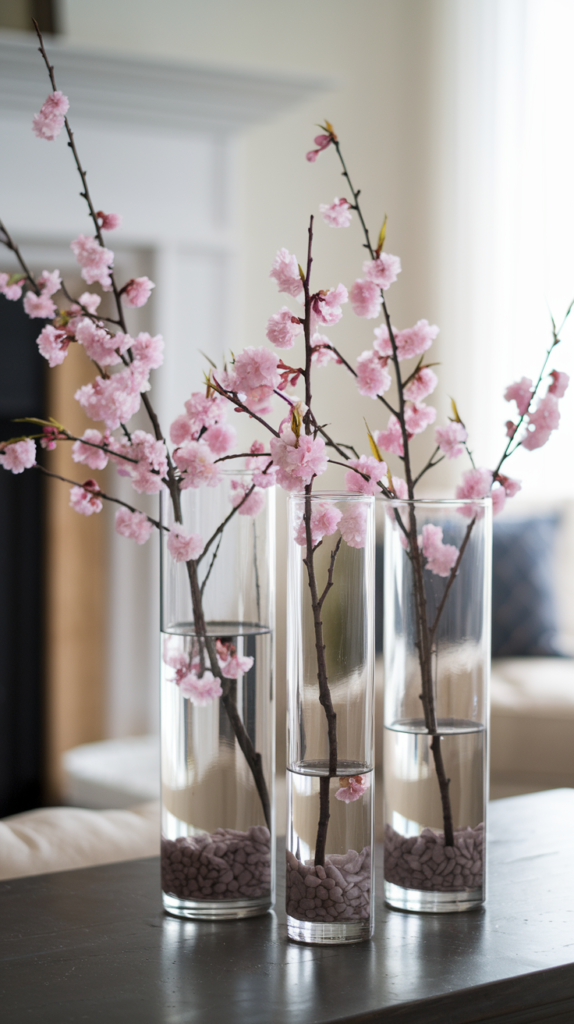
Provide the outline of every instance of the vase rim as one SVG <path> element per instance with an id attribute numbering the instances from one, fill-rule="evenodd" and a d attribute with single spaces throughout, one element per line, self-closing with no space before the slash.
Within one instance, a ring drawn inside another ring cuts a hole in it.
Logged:
<path id="1" fill-rule="evenodd" d="M 289 500 L 295 499 L 300 500 L 304 500 L 309 497 L 313 500 L 323 500 L 327 499 L 340 500 L 361 501 L 371 503 L 375 502 L 375 496 L 360 494 L 360 493 L 335 490 L 329 490 L 319 491 L 313 491 L 309 496 L 303 491 L 293 492 L 289 493 Z"/>
<path id="2" fill-rule="evenodd" d="M 491 495 L 478 498 L 416 498 L 412 499 L 408 498 L 391 498 L 381 494 L 376 498 L 386 504 L 393 505 L 420 505 L 448 507 L 451 506 L 476 506 L 486 508 L 492 505 L 492 499 Z"/>

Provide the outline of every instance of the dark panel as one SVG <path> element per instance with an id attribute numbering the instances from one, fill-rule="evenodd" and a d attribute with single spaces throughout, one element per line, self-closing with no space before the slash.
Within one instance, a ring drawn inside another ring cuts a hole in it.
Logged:
<path id="1" fill-rule="evenodd" d="M 0 468 L 0 817 L 34 807 L 41 803 L 43 712 L 43 482 L 38 472 L 30 471 L 15 475 Z M 12 423 L 11 419 L 18 416 L 44 416 L 44 363 L 35 343 L 43 322 L 29 320 L 19 302 L 9 302 L 0 295 L 0 440 L 26 432 L 27 426 Z"/>

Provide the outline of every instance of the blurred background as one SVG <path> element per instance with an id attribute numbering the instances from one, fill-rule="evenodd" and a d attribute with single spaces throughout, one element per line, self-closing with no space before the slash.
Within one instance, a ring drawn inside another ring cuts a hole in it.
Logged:
<path id="1" fill-rule="evenodd" d="M 469 431 L 477 465 L 493 466 L 501 453 L 509 410 L 501 395 L 506 385 L 524 375 L 535 379 L 550 339 L 550 315 L 560 322 L 574 294 L 574 64 L 574 7 L 569 0 L 296 0 L 162 0 L 0 0 L 0 115 L 4 150 L 0 171 L 1 215 L 36 270 L 58 266 L 74 285 L 69 240 L 89 227 L 63 137 L 50 147 L 32 136 L 30 122 L 49 90 L 29 22 L 35 16 L 45 32 L 59 87 L 70 97 L 70 114 L 97 207 L 124 214 L 123 226 L 111 241 L 120 278 L 146 273 L 157 283 L 151 301 L 133 315 L 131 327 L 165 335 L 167 356 L 153 386 L 164 423 L 176 417 L 190 392 L 201 387 L 205 353 L 215 361 L 245 345 L 264 344 L 266 320 L 283 304 L 268 276 L 275 253 L 283 245 L 303 262 L 309 214 L 346 192 L 333 151 L 326 150 L 313 165 L 304 160 L 320 121 L 328 117 L 339 136 L 373 236 L 388 213 L 387 250 L 401 256 L 403 273 L 388 295 L 393 322 L 402 329 L 424 317 L 441 328 L 432 353 L 440 368 L 436 423 L 445 423 L 453 396 Z M 0 815 L 67 800 L 94 806 L 127 806 L 151 795 L 156 754 L 158 577 L 156 546 L 140 549 L 114 534 L 111 515 L 85 521 L 68 508 L 67 489 L 49 485 L 29 495 L 25 476 L 0 480 L 3 673 L 0 685 Z M 562 404 L 562 426 L 546 448 L 518 453 L 509 471 L 524 483 L 513 514 L 549 517 L 556 524 L 552 542 L 533 572 L 546 572 L 541 600 L 554 616 L 552 645 L 503 648 L 497 653 L 530 660 L 531 684 L 499 667 L 501 719 L 499 795 L 574 780 L 572 732 L 565 735 L 560 761 L 518 764 L 532 725 L 551 704 L 550 748 L 555 721 L 574 720 L 574 683 L 567 637 L 574 634 L 573 404 L 569 395 Z M 69 396 L 91 373 L 79 358 L 49 372 L 21 355 L 25 326 L 0 296 L 0 339 L 9 367 L 0 386 L 0 436 L 10 436 L 12 416 L 53 414 L 78 432 L 88 425 Z M 363 452 L 368 451 L 363 416 L 373 430 L 386 427 L 379 404 L 360 398 L 346 373 L 328 365 L 316 386 L 317 410 Z M 356 219 L 346 232 L 317 223 L 314 272 L 317 287 L 349 286 L 362 273 L 362 240 Z M 351 362 L 373 343 L 373 324 L 348 313 L 331 334 Z M 279 501 L 277 678 L 279 696 L 284 685 L 284 505 Z M 443 462 L 428 487 L 436 495 L 451 493 L 464 466 Z M 103 762 L 61 757 L 69 749 L 111 740 Z M 567 327 L 555 366 L 574 373 L 574 333 Z M 278 766 L 284 763 L 284 704 L 279 697 Z M 139 757 L 136 778 L 129 780 L 130 749 Z M 11 270 L 9 255 L 0 253 L 0 270 Z M 510 735 L 522 713 L 526 732 Z M 420 439 L 420 461 L 433 441 Z"/>

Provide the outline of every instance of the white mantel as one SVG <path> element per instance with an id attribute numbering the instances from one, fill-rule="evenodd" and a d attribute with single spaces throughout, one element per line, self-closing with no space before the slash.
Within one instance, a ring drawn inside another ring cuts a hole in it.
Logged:
<path id="1" fill-rule="evenodd" d="M 70 98 L 70 117 L 96 208 L 123 214 L 123 227 L 108 238 L 120 273 L 148 273 L 157 285 L 140 327 L 164 334 L 167 358 L 154 383 L 154 403 L 164 424 L 175 418 L 191 391 L 201 386 L 204 362 L 199 349 L 217 360 L 225 349 L 239 347 L 231 313 L 237 292 L 239 238 L 237 230 L 237 166 L 240 135 L 251 126 L 280 115 L 329 84 L 317 79 L 257 74 L 221 68 L 169 62 L 76 48 L 52 39 L 47 44 L 58 87 Z M 51 88 L 33 36 L 3 31 L 0 35 L 0 136 L 3 150 L 0 165 L 0 214 L 37 269 L 57 267 L 64 272 L 74 269 L 68 242 L 81 231 L 91 232 L 75 168 L 63 136 L 51 143 L 35 138 L 30 123 Z M 112 591 L 110 607 L 109 736 L 153 731 L 157 718 L 157 551 L 153 544 L 141 549 L 111 534 Z"/>

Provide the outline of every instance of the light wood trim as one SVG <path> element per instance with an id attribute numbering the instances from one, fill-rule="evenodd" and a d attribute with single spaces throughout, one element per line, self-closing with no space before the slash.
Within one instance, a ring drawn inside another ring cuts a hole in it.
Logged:
<path id="1" fill-rule="evenodd" d="M 62 800 L 61 756 L 64 751 L 84 742 L 103 739 L 106 659 L 106 609 L 107 557 L 104 513 L 83 517 L 69 507 L 69 487 L 64 483 L 46 478 L 47 527 L 46 646 L 46 762 L 47 800 L 58 803 Z M 94 378 L 93 366 L 79 345 L 72 344 L 63 365 L 49 370 L 48 410 L 50 414 L 79 437 L 88 426 L 97 426 L 86 418 L 73 396 L 78 387 Z M 98 479 L 104 488 L 105 473 L 97 473 L 71 460 L 71 443 L 65 442 L 47 454 L 46 468 L 80 482 L 90 477 Z"/>

